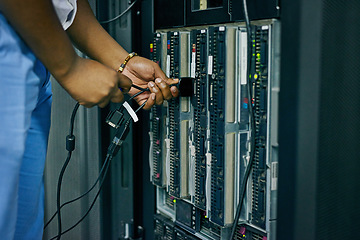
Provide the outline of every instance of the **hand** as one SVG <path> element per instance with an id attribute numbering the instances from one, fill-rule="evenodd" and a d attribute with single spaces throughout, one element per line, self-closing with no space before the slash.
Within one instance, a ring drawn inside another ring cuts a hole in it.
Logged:
<path id="1" fill-rule="evenodd" d="M 136 56 L 129 60 L 129 61 L 124 69 L 123 74 L 132 80 L 133 84 L 143 88 L 149 88 L 150 92 L 145 92 L 136 97 L 135 98 L 139 105 L 143 104 L 147 99 L 144 109 L 150 109 L 154 104 L 161 105 L 164 100 L 169 100 L 173 97 L 177 97 L 179 94 L 178 88 L 174 86 L 170 88 L 169 85 L 173 84 L 178 83 L 179 80 L 169 79 L 160 68 L 158 64 L 154 62 L 142 57 Z M 130 97 L 140 91 L 136 89 L 131 87 L 129 93 Z"/>
<path id="2" fill-rule="evenodd" d="M 123 93 L 127 93 L 131 87 L 131 80 L 114 70 L 98 62 L 91 60 L 78 57 L 68 73 L 64 76 L 58 77 L 54 76 L 58 81 L 71 96 L 82 105 L 86 107 L 90 107 L 97 105 L 100 107 L 104 107 L 111 101 L 116 103 L 124 101 Z M 118 87 L 122 88 L 123 92 L 122 93 Z"/>

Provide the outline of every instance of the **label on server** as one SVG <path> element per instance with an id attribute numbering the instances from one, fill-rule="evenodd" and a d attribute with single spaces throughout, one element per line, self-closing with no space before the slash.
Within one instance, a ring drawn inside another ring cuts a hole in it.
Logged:
<path id="1" fill-rule="evenodd" d="M 166 64 L 166 73 L 167 77 L 170 77 L 170 55 L 167 55 Z"/>
<path id="2" fill-rule="evenodd" d="M 212 75 L 213 73 L 213 56 L 209 55 L 211 56 L 208 56 L 208 75 Z"/>
<path id="3" fill-rule="evenodd" d="M 193 51 L 192 53 L 191 68 L 191 77 L 194 78 L 195 78 L 196 66 L 196 52 Z"/>
<path id="4" fill-rule="evenodd" d="M 278 162 L 273 162 L 271 165 L 271 189 L 272 191 L 277 190 L 278 186 L 277 188 L 278 180 Z"/>
<path id="5" fill-rule="evenodd" d="M 247 59 L 248 55 L 247 33 L 245 32 L 240 32 L 240 43 L 241 41 L 240 52 L 241 56 L 240 57 L 240 84 L 242 85 L 246 85 L 247 83 Z"/>

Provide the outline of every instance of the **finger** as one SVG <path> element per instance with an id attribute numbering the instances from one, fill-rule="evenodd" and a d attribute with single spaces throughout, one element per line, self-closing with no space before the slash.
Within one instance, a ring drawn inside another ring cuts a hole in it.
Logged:
<path id="1" fill-rule="evenodd" d="M 164 99 L 169 100 L 173 97 L 172 96 L 169 85 L 164 81 L 160 78 L 156 78 L 158 79 L 155 79 L 155 82 L 158 87 L 162 93 Z"/>
<path id="2" fill-rule="evenodd" d="M 178 97 L 179 95 L 179 89 L 175 86 L 173 86 L 170 88 L 172 96 L 174 97 Z M 171 79 L 170 77 L 167 81 L 167 82 L 169 85 L 169 86 L 174 84 L 178 84 L 179 83 L 179 79 Z"/>
<path id="3" fill-rule="evenodd" d="M 170 88 L 172 96 L 174 97 L 178 97 L 179 95 L 179 91 L 177 87 L 175 86 L 173 86 Z"/>
<path id="4" fill-rule="evenodd" d="M 117 72 L 118 76 L 118 87 L 121 88 L 123 93 L 128 93 L 131 87 L 132 83 L 132 82 L 128 77 L 123 74 L 122 74 L 119 72 Z"/>
<path id="5" fill-rule="evenodd" d="M 110 99 L 110 101 L 115 103 L 119 103 L 124 101 L 124 96 L 122 92 L 118 89 L 116 89 L 116 90 L 112 95 Z"/>
<path id="6" fill-rule="evenodd" d="M 157 105 L 161 105 L 163 102 L 163 96 L 161 91 L 154 82 L 152 82 L 152 81 L 148 83 L 148 86 L 151 93 L 155 93 L 155 102 Z"/>
<path id="7" fill-rule="evenodd" d="M 144 107 L 143 108 L 144 110 L 148 110 L 152 108 L 152 107 L 155 103 L 155 101 L 156 95 L 153 93 L 151 93 Z"/>
<path id="8" fill-rule="evenodd" d="M 103 108 L 107 106 L 110 100 L 111 99 L 107 98 L 102 101 L 98 103 L 98 106 L 101 108 Z"/>
<path id="9" fill-rule="evenodd" d="M 87 108 L 91 108 L 97 104 L 86 103 L 80 102 L 79 101 L 80 105 L 81 105 Z"/>

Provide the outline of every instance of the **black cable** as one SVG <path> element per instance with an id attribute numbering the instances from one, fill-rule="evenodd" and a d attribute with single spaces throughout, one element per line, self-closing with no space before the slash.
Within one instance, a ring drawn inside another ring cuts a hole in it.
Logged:
<path id="1" fill-rule="evenodd" d="M 111 154 L 108 154 L 106 158 L 105 162 L 108 161 L 108 163 L 106 166 L 103 179 L 101 181 L 99 188 L 91 205 L 90 206 L 90 207 L 81 219 L 75 224 L 71 227 L 64 231 L 65 232 L 58 233 L 58 235 L 51 238 L 50 240 L 58 239 L 64 234 L 72 230 L 73 229 L 83 221 L 90 212 L 95 204 L 96 201 L 102 189 L 104 181 L 108 171 L 110 164 L 111 161 L 113 157 Z"/>
<path id="2" fill-rule="evenodd" d="M 81 104 L 77 103 L 76 104 L 73 110 L 70 121 L 70 125 L 69 134 L 66 139 L 66 147 L 68 151 L 68 155 L 62 168 L 60 172 L 58 181 L 57 190 L 57 203 L 58 223 L 58 238 L 56 239 L 60 240 L 61 234 L 60 234 L 62 230 L 60 202 L 61 198 L 61 187 L 63 176 L 68 165 L 70 161 L 72 153 L 75 147 L 75 138 L 73 134 L 74 122 L 77 111 L 80 105 Z"/>
<path id="3" fill-rule="evenodd" d="M 147 91 L 149 91 L 149 88 L 142 88 L 136 85 L 132 84 L 132 87 L 136 89 L 140 90 L 140 91 L 132 96 L 131 96 L 129 100 L 131 100 L 138 96 L 139 95 Z"/>
<path id="4" fill-rule="evenodd" d="M 123 140 L 125 139 L 129 129 L 128 129 L 130 124 L 131 118 L 129 118 L 125 124 L 123 129 L 118 129 L 117 133 L 116 133 L 113 141 L 109 147 L 107 156 L 104 162 L 106 163 L 105 171 L 102 179 L 101 180 L 100 186 L 98 191 L 92 203 L 87 211 L 81 219 L 75 224 L 74 225 L 63 232 L 58 233 L 58 235 L 50 239 L 52 240 L 57 238 L 58 240 L 64 234 L 72 230 L 73 229 L 83 221 L 90 212 L 95 204 L 96 201 L 102 189 L 104 181 L 106 177 L 110 163 L 111 159 L 116 155 L 121 145 Z"/>
<path id="5" fill-rule="evenodd" d="M 97 179 L 93 185 L 90 189 L 80 196 L 61 205 L 60 206 L 61 198 L 61 188 L 63 176 L 68 165 L 71 159 L 72 152 L 75 148 L 75 137 L 73 134 L 74 122 L 77 111 L 80 105 L 79 103 L 76 103 L 71 116 L 69 134 L 66 139 L 66 148 L 68 151 L 68 155 L 62 168 L 60 172 L 58 181 L 57 190 L 57 210 L 50 220 L 45 224 L 44 229 L 47 227 L 57 214 L 58 220 L 58 235 L 50 239 L 55 239 L 60 240 L 61 236 L 74 228 L 84 220 L 89 213 L 93 207 L 99 195 L 110 164 L 108 163 L 116 154 L 120 147 L 128 132 L 128 128 L 130 123 L 131 118 L 126 122 L 123 131 L 119 136 L 121 141 L 115 140 L 109 147 L 109 151 L 103 165 L 101 170 Z M 86 195 L 93 190 L 96 185 L 101 179 L 101 181 L 99 189 L 90 207 L 83 217 L 74 225 L 62 233 L 61 208 L 68 204 L 69 204 L 80 199 Z M 136 88 L 141 90 L 141 91 L 132 96 L 130 100 L 134 98 L 144 92 L 150 89 L 144 89 L 135 85 L 132 85 Z M 134 112 L 137 112 L 144 107 L 147 101 L 146 101 Z M 101 176 L 105 166 L 105 170 L 102 180 Z"/>
<path id="6" fill-rule="evenodd" d="M 99 175 L 95 182 L 88 191 L 87 191 L 78 197 L 69 201 L 66 202 L 61 205 L 60 208 L 61 209 L 65 206 L 78 200 L 82 198 L 92 191 L 100 180 L 103 173 L 105 169 L 106 165 L 108 161 L 109 160 L 105 160 L 101 169 L 99 173 Z M 57 214 L 58 213 L 57 210 L 47 222 L 44 226 L 44 229 L 51 223 Z"/>
<path id="7" fill-rule="evenodd" d="M 58 235 L 50 239 L 55 239 L 60 240 L 61 236 L 74 228 L 83 221 L 84 218 L 88 215 L 95 203 L 97 198 L 99 195 L 102 188 L 105 177 L 109 166 L 108 162 L 110 162 L 112 158 L 118 151 L 114 151 L 112 154 L 108 154 L 106 159 L 101 170 L 97 179 L 91 188 L 80 196 L 61 205 L 60 206 L 61 198 L 61 188 L 63 176 L 68 165 L 71 159 L 72 152 L 75 148 L 75 137 L 73 134 L 75 116 L 78 109 L 81 104 L 77 103 L 74 108 L 71 116 L 69 134 L 66 139 L 66 148 L 68 151 L 68 155 L 62 168 L 59 175 L 57 190 L 57 210 L 47 223 L 45 224 L 44 229 L 46 228 L 55 217 L 57 214 L 58 220 Z M 93 190 L 96 185 L 100 180 L 105 166 L 105 171 L 98 191 L 93 202 L 88 210 L 82 218 L 74 225 L 70 228 L 63 232 L 62 231 L 61 212 L 61 208 L 71 203 L 80 199 L 86 195 Z M 146 91 L 150 90 L 148 88 L 144 89 L 135 85 L 132 86 L 135 88 L 141 90 L 141 91 L 132 96 L 130 100 L 141 94 Z M 124 133 L 127 129 L 129 127 L 130 119 L 125 123 Z M 137 112 L 144 107 L 147 101 L 146 101 L 134 112 Z M 119 148 L 121 146 L 118 146 L 113 149 Z"/>
<path id="8" fill-rule="evenodd" d="M 117 16 L 111 19 L 103 21 L 99 21 L 100 24 L 105 24 L 110 23 L 120 18 L 125 14 L 134 6 L 137 1 L 138 0 L 135 0 L 135 1 L 131 3 L 127 9 L 126 9 L 121 13 Z"/>
<path id="9" fill-rule="evenodd" d="M 143 88 L 136 85 L 132 84 L 132 87 L 136 89 L 140 90 L 140 91 L 132 96 L 129 100 L 133 99 L 137 96 L 143 93 L 143 92 L 150 91 L 150 89 L 148 88 Z M 168 87 L 170 87 L 174 86 L 179 87 L 178 84 L 172 84 Z"/>
<path id="10" fill-rule="evenodd" d="M 142 91 L 140 91 L 129 98 L 129 101 L 133 99 L 139 95 L 145 92 L 143 89 Z"/>
<path id="11" fill-rule="evenodd" d="M 144 92 L 145 91 L 149 91 L 149 88 L 142 88 L 136 85 L 132 84 L 132 87 L 136 89 L 140 90 Z"/>
<path id="12" fill-rule="evenodd" d="M 58 222 L 58 234 L 61 233 L 62 228 L 61 221 L 60 203 L 61 185 L 62 179 L 67 166 L 71 158 L 71 152 L 68 152 L 68 155 L 66 160 L 61 170 L 58 181 L 57 190 L 57 204 Z M 59 240 L 60 239 L 60 235 L 57 239 Z"/>
<path id="13" fill-rule="evenodd" d="M 113 141 L 109 147 L 107 156 L 105 162 L 107 162 L 105 170 L 103 179 L 101 181 L 99 189 L 90 207 L 81 219 L 75 224 L 74 225 L 63 232 L 60 233 L 56 236 L 50 239 L 51 240 L 58 238 L 62 235 L 72 230 L 73 229 L 83 221 L 90 212 L 95 204 L 96 201 L 102 189 L 104 181 L 106 177 L 110 163 L 113 157 L 115 156 L 119 149 L 121 145 L 121 143 L 119 144 L 118 138 L 122 139 L 123 140 L 126 136 L 126 132 L 128 132 L 128 129 L 131 119 L 130 117 L 126 123 L 125 122 L 124 128 L 120 131 L 116 133 Z"/>
<path id="14" fill-rule="evenodd" d="M 74 120 L 78 109 L 80 105 L 81 104 L 77 103 L 76 104 L 74 107 L 71 117 L 70 122 L 69 135 L 72 136 L 73 134 L 74 124 Z"/>
<path id="15" fill-rule="evenodd" d="M 246 75 L 248 80 L 247 84 L 248 86 L 248 98 L 249 104 L 248 104 L 250 120 L 250 133 L 251 141 L 249 150 L 250 152 L 250 158 L 244 174 L 243 180 L 240 188 L 239 189 L 239 200 L 233 225 L 231 231 L 230 238 L 228 239 L 232 240 L 234 237 L 236 229 L 240 216 L 246 191 L 246 188 L 252 168 L 255 154 L 255 143 L 256 145 L 255 136 L 255 126 L 256 126 L 254 113 L 252 104 L 251 81 L 250 76 L 249 78 L 249 73 L 251 69 L 252 47 L 252 34 L 250 22 L 248 14 L 247 5 L 246 0 L 243 0 L 243 7 L 244 13 L 247 32 L 247 40 L 248 54 L 247 52 L 248 62 L 246 71 Z"/>
<path id="16" fill-rule="evenodd" d="M 136 113 L 145 106 L 145 105 L 147 101 L 147 100 L 140 106 L 139 107 L 139 108 L 135 110 L 135 114 Z"/>

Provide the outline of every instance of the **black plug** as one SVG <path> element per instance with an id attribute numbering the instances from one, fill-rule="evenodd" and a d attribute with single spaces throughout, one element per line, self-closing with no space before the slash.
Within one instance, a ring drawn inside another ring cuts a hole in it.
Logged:
<path id="1" fill-rule="evenodd" d="M 108 115 L 106 119 L 106 123 L 110 125 L 112 127 L 116 129 L 120 127 L 119 126 L 130 119 L 131 117 L 128 111 L 124 111 L 124 105 L 126 102 L 119 108 L 119 109 L 111 111 Z"/>
<path id="2" fill-rule="evenodd" d="M 190 77 L 184 77 L 180 78 L 178 83 L 176 84 L 171 84 L 170 87 L 175 86 L 179 89 L 180 95 L 182 97 L 189 97 L 193 96 L 194 91 L 194 87 L 195 79 Z"/>
<path id="3" fill-rule="evenodd" d="M 118 128 L 123 121 L 124 119 L 124 115 L 121 111 L 117 110 L 116 110 L 109 112 L 109 113 L 106 119 L 106 123 L 110 125 L 110 126 L 114 128 Z"/>
<path id="4" fill-rule="evenodd" d="M 112 141 L 112 142 L 108 148 L 108 149 L 107 153 L 112 156 L 114 157 L 116 155 L 120 148 L 123 142 L 126 138 L 130 130 L 130 123 L 128 120 L 127 122 L 119 126 L 119 127 L 116 131 L 115 135 Z"/>

